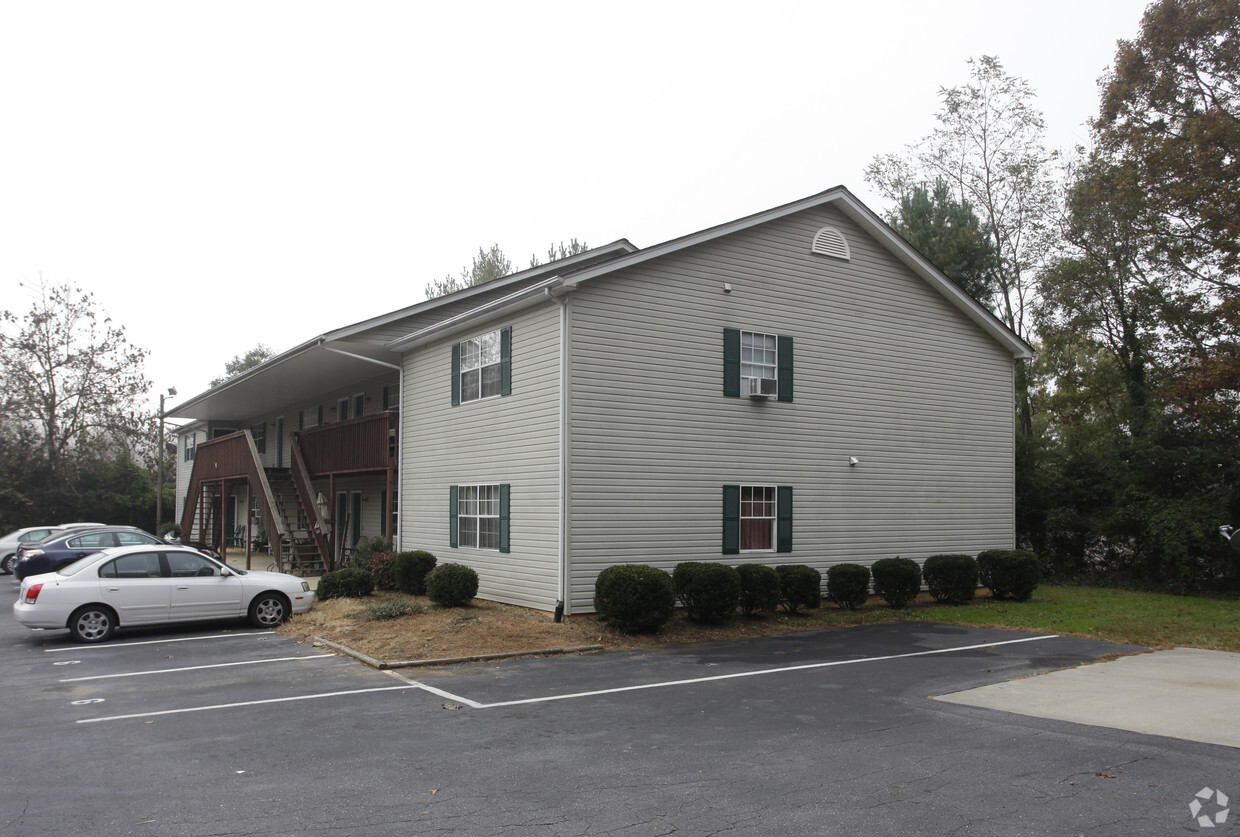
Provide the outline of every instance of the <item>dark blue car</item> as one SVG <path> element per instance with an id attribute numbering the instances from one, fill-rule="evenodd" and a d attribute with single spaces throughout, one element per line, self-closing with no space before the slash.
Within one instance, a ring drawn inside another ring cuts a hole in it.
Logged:
<path id="1" fill-rule="evenodd" d="M 31 576 L 55 571 L 81 558 L 111 547 L 135 545 L 152 545 L 164 543 L 160 539 L 136 527 L 122 526 L 109 526 L 96 528 L 63 530 L 55 533 L 42 540 L 20 545 L 15 557 L 14 574 L 18 580 Z"/>

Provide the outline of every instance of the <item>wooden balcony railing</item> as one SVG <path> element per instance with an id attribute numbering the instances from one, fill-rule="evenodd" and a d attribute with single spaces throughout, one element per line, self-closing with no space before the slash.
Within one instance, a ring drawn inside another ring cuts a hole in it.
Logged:
<path id="1" fill-rule="evenodd" d="M 309 475 L 339 474 L 382 471 L 391 468 L 395 455 L 396 413 L 382 413 L 301 431 L 297 434 L 298 442 Z"/>

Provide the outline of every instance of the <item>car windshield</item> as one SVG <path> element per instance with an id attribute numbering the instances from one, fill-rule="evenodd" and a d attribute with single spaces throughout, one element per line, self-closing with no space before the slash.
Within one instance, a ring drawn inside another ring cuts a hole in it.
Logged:
<path id="1" fill-rule="evenodd" d="M 70 576 L 74 575 L 90 564 L 99 553 L 97 552 L 90 555 L 85 556 L 56 570 L 56 573 L 62 576 Z"/>

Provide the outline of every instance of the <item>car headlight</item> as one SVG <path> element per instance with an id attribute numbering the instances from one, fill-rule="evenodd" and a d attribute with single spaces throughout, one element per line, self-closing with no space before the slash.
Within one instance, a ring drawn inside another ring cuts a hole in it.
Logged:
<path id="1" fill-rule="evenodd" d="M 303 592 L 310 592 L 310 587 L 307 581 L 303 580 L 301 582 L 301 587 Z"/>

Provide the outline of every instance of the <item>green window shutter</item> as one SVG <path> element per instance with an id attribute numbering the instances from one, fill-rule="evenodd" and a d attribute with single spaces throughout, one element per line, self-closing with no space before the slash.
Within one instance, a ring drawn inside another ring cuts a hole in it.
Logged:
<path id="1" fill-rule="evenodd" d="M 776 551 L 782 553 L 792 553 L 793 491 L 792 486 L 778 486 L 776 497 L 777 510 L 776 533 Z"/>
<path id="2" fill-rule="evenodd" d="M 381 490 L 380 505 L 380 537 L 387 537 L 388 533 L 387 490 Z"/>
<path id="3" fill-rule="evenodd" d="M 323 426 L 323 405 L 318 405 L 317 410 L 317 421 L 316 426 Z"/>
<path id="4" fill-rule="evenodd" d="M 740 550 L 740 485 L 724 485 L 723 490 L 723 531 L 722 554 L 738 554 Z"/>
<path id="5" fill-rule="evenodd" d="M 777 373 L 778 401 L 793 402 L 793 337 L 777 336 Z"/>
<path id="6" fill-rule="evenodd" d="M 510 553 L 510 515 L 509 511 L 510 501 L 510 484 L 499 484 L 499 553 Z"/>
<path id="7" fill-rule="evenodd" d="M 455 548 L 458 546 L 458 486 L 453 484 L 450 488 L 449 530 L 450 547 Z"/>
<path id="8" fill-rule="evenodd" d="M 724 328 L 724 365 L 723 374 L 724 380 L 723 395 L 731 397 L 740 397 L 740 354 L 740 333 L 738 329 Z"/>
<path id="9" fill-rule="evenodd" d="M 300 431 L 304 429 L 304 410 L 298 410 L 298 430 Z"/>
<path id="10" fill-rule="evenodd" d="M 460 403 L 461 388 L 460 377 L 461 351 L 459 342 L 452 345 L 451 356 L 451 404 L 457 407 Z"/>
<path id="11" fill-rule="evenodd" d="M 500 352 L 501 396 L 511 395 L 511 382 L 511 327 L 506 327 L 501 330 Z"/>

